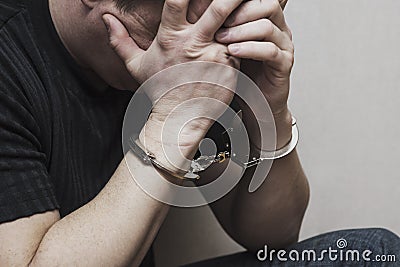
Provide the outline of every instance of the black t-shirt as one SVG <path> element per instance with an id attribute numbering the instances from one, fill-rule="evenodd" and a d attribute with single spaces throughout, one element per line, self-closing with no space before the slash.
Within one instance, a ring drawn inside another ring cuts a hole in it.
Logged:
<path id="1" fill-rule="evenodd" d="M 121 126 L 124 113 L 132 93 L 111 89 L 97 89 L 91 86 L 80 73 L 79 69 L 62 44 L 53 26 L 46 1 L 22 1 L 2 1 L 0 12 L 1 27 L 0 32 L 0 155 L 0 221 L 3 222 L 49 210 L 59 209 L 62 217 L 91 200 L 107 182 L 122 158 L 121 143 Z"/>
<path id="2" fill-rule="evenodd" d="M 58 209 L 63 217 L 82 206 L 94 198 L 109 180 L 122 158 L 121 137 L 123 114 L 132 95 L 129 91 L 119 91 L 112 88 L 102 89 L 95 88 L 86 81 L 79 68 L 63 45 L 56 32 L 51 19 L 47 0 L 0 0 L 0 223 L 9 221 L 47 211 Z"/>

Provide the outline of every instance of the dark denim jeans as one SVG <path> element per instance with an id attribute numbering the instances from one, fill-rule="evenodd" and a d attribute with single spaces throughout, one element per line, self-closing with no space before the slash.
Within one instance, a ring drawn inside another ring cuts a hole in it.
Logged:
<path id="1" fill-rule="evenodd" d="M 285 252 L 281 252 L 280 257 L 278 257 L 278 250 L 271 252 L 273 250 L 266 247 L 258 253 L 243 252 L 187 265 L 184 267 L 256 267 L 279 266 L 292 267 L 313 266 L 317 267 L 324 266 L 391 266 L 396 267 L 400 266 L 400 238 L 396 235 L 388 230 L 377 228 L 365 229 L 344 230 L 327 233 L 305 240 L 285 249 Z"/>

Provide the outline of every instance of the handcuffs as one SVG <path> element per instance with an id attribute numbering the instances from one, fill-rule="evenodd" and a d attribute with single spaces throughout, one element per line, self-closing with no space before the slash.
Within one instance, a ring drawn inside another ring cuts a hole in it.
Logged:
<path id="1" fill-rule="evenodd" d="M 215 155 L 202 155 L 197 158 L 192 160 L 189 170 L 185 171 L 173 171 L 159 163 L 152 153 L 143 149 L 140 143 L 137 135 L 132 136 L 129 141 L 130 151 L 146 165 L 153 165 L 158 168 L 177 178 L 185 180 L 196 180 L 200 178 L 199 172 L 201 172 L 205 170 L 213 164 L 218 163 L 222 163 L 228 159 L 231 159 L 245 169 L 255 166 L 266 160 L 275 160 L 286 156 L 292 152 L 297 145 L 299 139 L 299 135 L 296 120 L 293 116 L 292 118 L 292 135 L 291 139 L 287 145 L 280 149 L 275 151 L 267 151 L 259 150 L 260 154 L 258 158 L 253 158 L 250 160 L 243 160 L 243 158 L 247 158 L 243 155 L 239 155 L 233 154 L 229 151 L 230 145 L 229 141 L 226 142 L 225 146 L 227 150 L 219 152 Z M 232 128 L 230 128 L 222 134 L 226 134 L 228 130 L 231 132 L 236 130 Z"/>

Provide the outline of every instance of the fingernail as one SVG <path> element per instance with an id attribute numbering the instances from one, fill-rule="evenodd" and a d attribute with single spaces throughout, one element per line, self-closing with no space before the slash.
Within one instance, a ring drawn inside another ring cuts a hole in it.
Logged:
<path id="1" fill-rule="evenodd" d="M 217 38 L 222 39 L 226 38 L 227 37 L 229 32 L 228 31 L 227 29 L 223 29 L 225 30 L 220 30 L 217 34 Z"/>
<path id="2" fill-rule="evenodd" d="M 238 53 L 240 49 L 240 45 L 236 44 L 231 44 L 233 45 L 229 45 L 228 48 L 229 52 L 232 54 L 236 54 Z"/>

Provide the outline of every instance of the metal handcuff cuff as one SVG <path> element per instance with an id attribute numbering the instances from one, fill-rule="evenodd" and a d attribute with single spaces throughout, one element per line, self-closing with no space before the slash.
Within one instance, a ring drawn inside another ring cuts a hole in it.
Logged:
<path id="1" fill-rule="evenodd" d="M 153 165 L 160 169 L 177 178 L 184 180 L 196 180 L 200 178 L 199 172 L 202 172 L 215 163 L 221 163 L 229 158 L 231 159 L 245 169 L 255 166 L 266 160 L 275 160 L 286 156 L 292 152 L 297 145 L 299 138 L 298 127 L 297 129 L 296 119 L 292 116 L 292 135 L 291 139 L 287 145 L 280 149 L 275 151 L 266 151 L 260 150 L 260 156 L 257 158 L 253 158 L 249 161 L 243 161 L 240 156 L 235 155 L 228 151 L 218 152 L 217 155 L 208 156 L 202 155 L 191 161 L 191 165 L 189 171 L 182 171 L 178 172 L 170 170 L 158 162 L 154 155 L 150 152 L 143 150 L 137 137 L 138 136 L 132 136 L 129 141 L 129 145 L 132 152 L 146 165 Z M 234 129 L 230 127 L 229 131 L 234 131 Z M 229 147 L 228 142 L 226 147 Z"/>

